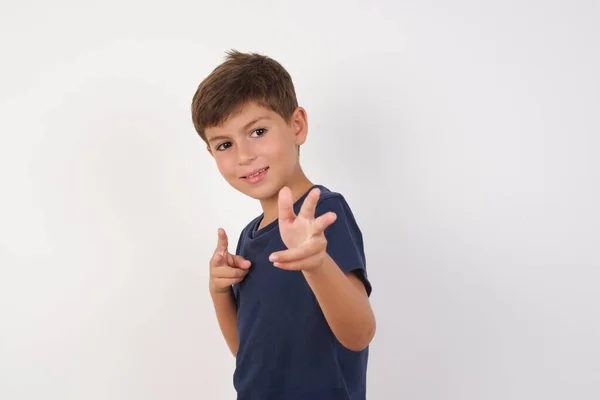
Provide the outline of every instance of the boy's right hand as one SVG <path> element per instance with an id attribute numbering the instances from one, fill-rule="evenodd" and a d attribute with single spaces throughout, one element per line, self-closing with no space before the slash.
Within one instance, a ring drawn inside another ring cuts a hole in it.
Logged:
<path id="1" fill-rule="evenodd" d="M 232 285 L 243 280 L 247 274 L 251 264 L 249 261 L 238 255 L 233 255 L 228 252 L 228 239 L 224 229 L 219 228 L 218 233 L 218 242 L 217 247 L 210 262 L 210 278 L 209 287 L 211 292 L 216 293 L 228 293 Z"/>

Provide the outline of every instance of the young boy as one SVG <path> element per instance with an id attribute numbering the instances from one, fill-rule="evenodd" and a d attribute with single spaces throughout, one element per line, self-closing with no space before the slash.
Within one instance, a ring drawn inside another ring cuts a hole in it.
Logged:
<path id="1" fill-rule="evenodd" d="M 209 288 L 219 325 L 228 346 L 237 360 L 233 383 L 239 399 L 276 400 L 357 400 L 366 398 L 366 375 L 369 345 L 375 333 L 375 320 L 369 301 L 371 286 L 367 278 L 362 236 L 349 206 L 343 197 L 321 185 L 315 185 L 306 177 L 299 163 L 299 146 L 305 142 L 308 128 L 306 111 L 298 105 L 291 77 L 279 63 L 265 56 L 231 51 L 223 63 L 201 82 L 193 98 L 192 110 L 194 126 L 213 157 L 221 174 L 233 188 L 261 202 L 263 213 L 251 221 L 242 231 L 234 255 L 228 252 L 228 237 L 222 228 L 218 229 L 218 243 L 210 264 Z"/>

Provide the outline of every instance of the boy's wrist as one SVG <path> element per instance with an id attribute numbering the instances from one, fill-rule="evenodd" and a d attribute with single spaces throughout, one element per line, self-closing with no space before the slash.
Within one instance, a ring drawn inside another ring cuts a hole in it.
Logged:
<path id="1" fill-rule="evenodd" d="M 231 286 L 224 288 L 219 288 L 215 287 L 211 282 L 209 285 L 209 290 L 210 294 L 216 296 L 229 295 L 232 291 L 232 286 Z"/>
<path id="2" fill-rule="evenodd" d="M 329 263 L 325 262 L 329 256 L 327 253 L 326 253 L 322 260 L 319 264 L 312 267 L 308 269 L 302 270 L 303 273 L 306 278 L 310 278 L 317 277 L 323 273 L 328 267 Z"/>

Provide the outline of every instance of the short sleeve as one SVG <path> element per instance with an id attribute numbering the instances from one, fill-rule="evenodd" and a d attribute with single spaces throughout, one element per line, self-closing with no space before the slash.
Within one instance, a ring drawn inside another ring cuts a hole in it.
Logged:
<path id="1" fill-rule="evenodd" d="M 346 274 L 352 272 L 356 273 L 365 286 L 366 292 L 370 296 L 372 289 L 371 283 L 368 279 L 366 268 L 366 262 L 362 234 L 351 210 L 344 197 L 336 193 L 335 195 L 326 197 L 317 204 L 315 216 L 318 217 L 328 212 L 334 212 L 337 216 L 337 220 L 325 230 L 325 236 L 327 240 L 327 253 Z"/>

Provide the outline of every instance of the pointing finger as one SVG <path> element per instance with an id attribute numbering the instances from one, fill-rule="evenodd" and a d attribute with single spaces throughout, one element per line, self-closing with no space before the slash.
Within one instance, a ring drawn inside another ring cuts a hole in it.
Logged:
<path id="1" fill-rule="evenodd" d="M 219 227 L 218 231 L 218 235 L 217 252 L 221 254 L 224 254 L 228 249 L 228 238 L 224 229 Z"/>

